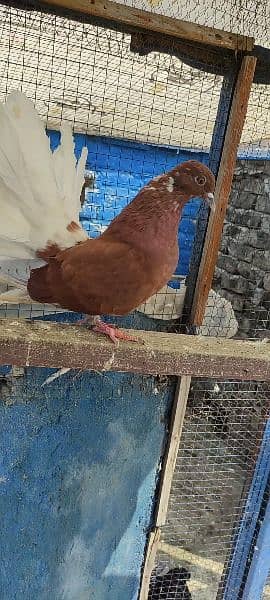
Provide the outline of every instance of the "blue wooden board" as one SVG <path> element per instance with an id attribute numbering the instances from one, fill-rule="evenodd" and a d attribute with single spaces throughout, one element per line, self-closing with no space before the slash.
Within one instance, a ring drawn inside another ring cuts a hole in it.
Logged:
<path id="1" fill-rule="evenodd" d="M 266 524 L 269 517 L 269 511 L 267 513 L 260 539 L 261 548 L 260 557 L 264 562 L 264 568 L 263 570 L 255 556 L 259 556 L 256 551 L 250 566 L 250 554 L 254 537 L 258 523 L 261 508 L 266 488 L 270 475 L 270 420 L 266 422 L 260 449 L 258 455 L 250 488 L 240 524 L 235 536 L 233 553 L 230 562 L 230 569 L 227 575 L 223 598 L 226 600 L 234 600 L 240 597 L 246 600 L 259 600 L 261 595 L 251 595 L 250 589 L 262 590 L 264 585 L 267 572 L 267 567 L 270 571 L 270 561 L 269 544 L 267 541 L 264 553 L 263 549 L 265 541 L 264 533 L 268 533 L 269 526 Z M 248 584 L 245 584 L 245 592 L 242 597 L 242 589 L 247 576 L 247 572 L 251 567 L 251 572 L 248 578 Z M 268 562 L 268 568 L 265 564 L 266 559 Z"/>
<path id="2" fill-rule="evenodd" d="M 49 600 L 67 599 L 72 600 L 133 600 L 137 597 L 146 539 L 153 508 L 153 501 L 165 437 L 167 418 L 173 394 L 173 384 L 160 384 L 153 378 L 128 374 L 69 373 L 47 386 L 40 387 L 50 371 L 28 368 L 24 376 L 9 381 L 1 380 L 0 429 L 1 460 L 0 469 L 0 544 L 1 550 L 0 575 L 0 600 Z"/>

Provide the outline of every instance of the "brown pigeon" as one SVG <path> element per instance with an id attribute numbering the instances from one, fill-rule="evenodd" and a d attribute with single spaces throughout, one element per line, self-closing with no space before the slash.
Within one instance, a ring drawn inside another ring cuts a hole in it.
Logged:
<path id="1" fill-rule="evenodd" d="M 66 127 L 62 129 L 61 147 L 52 156 L 44 129 L 32 104 L 21 94 L 17 92 L 10 95 L 0 114 L 0 128 L 4 129 L 5 112 L 17 151 L 24 163 L 24 188 L 19 196 L 14 192 L 15 183 L 10 184 L 10 172 L 6 176 L 4 166 L 8 172 L 9 147 L 2 135 L 0 149 L 6 158 L 6 166 L 0 154 L 0 183 L 8 187 L 14 209 L 9 215 L 9 222 L 0 234 L 0 255 L 22 259 L 27 257 L 42 260 L 41 266 L 32 269 L 27 284 L 28 294 L 33 301 L 58 305 L 63 308 L 93 316 L 94 329 L 110 336 L 113 341 L 131 338 L 114 326 L 103 323 L 97 315 L 125 315 L 140 305 L 164 286 L 173 274 L 178 262 L 178 227 L 183 207 L 192 197 L 200 197 L 214 207 L 214 176 L 206 166 L 193 160 L 182 163 L 169 172 L 150 181 L 111 223 L 107 229 L 97 239 L 89 239 L 79 224 L 80 197 L 84 175 L 81 163 L 86 161 L 86 155 L 76 164 L 71 130 Z M 27 140 L 22 140 L 26 130 L 25 120 L 31 128 L 31 145 L 38 152 L 36 157 L 26 155 Z M 0 187 L 0 209 L 4 203 L 4 195 Z M 7 235 L 16 221 L 15 235 Z M 45 184 L 48 178 L 47 188 L 41 193 L 40 184 Z M 69 178 L 68 182 L 62 181 L 60 176 Z M 14 169 L 17 180 L 21 175 Z M 18 222 L 22 214 L 22 224 Z"/>

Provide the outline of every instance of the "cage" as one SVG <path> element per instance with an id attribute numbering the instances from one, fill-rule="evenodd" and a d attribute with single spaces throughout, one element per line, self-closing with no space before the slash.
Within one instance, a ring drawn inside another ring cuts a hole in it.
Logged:
<path id="1" fill-rule="evenodd" d="M 230 5 L 225 11 L 216 1 L 204 11 L 199 0 L 180 10 L 178 3 L 139 2 L 122 4 L 93 2 L 92 8 L 81 2 L 0 2 L 0 101 L 17 88 L 33 101 L 46 126 L 52 150 L 59 145 L 59 125 L 66 120 L 72 123 L 77 156 L 84 145 L 88 146 L 87 179 L 82 194 L 81 223 L 91 237 L 96 237 L 150 179 L 191 158 L 209 165 L 217 176 L 219 197 L 218 214 L 210 223 L 208 209 L 196 198 L 184 207 L 179 229 L 180 258 L 175 275 L 163 290 L 126 318 L 112 319 L 123 327 L 163 333 L 189 333 L 226 338 L 265 340 L 269 333 L 269 116 L 267 109 L 269 102 L 267 35 L 267 8 L 264 3 Z M 20 509 L 15 535 L 16 548 L 25 547 L 24 531 L 30 541 L 15 584 L 3 570 L 2 597 L 11 597 L 21 592 L 27 597 L 92 598 L 188 599 L 241 598 L 247 589 L 264 509 L 267 505 L 269 380 L 250 371 L 248 381 L 224 376 L 222 363 L 218 375 L 181 377 L 185 395 L 177 396 L 176 372 L 138 375 L 110 371 L 113 365 L 110 357 L 101 368 L 105 373 L 69 371 L 53 381 L 55 370 L 2 368 L 1 395 L 3 402 L 2 425 L 9 432 L 9 418 L 19 427 L 25 418 L 20 444 L 13 442 L 14 430 L 10 430 L 6 445 L 14 447 L 14 461 L 4 460 L 4 482 L 16 471 L 16 450 L 28 458 L 18 461 L 20 478 L 16 493 L 27 501 L 36 521 L 46 529 L 45 542 L 41 543 L 42 531 L 29 527 L 29 512 Z M 17 319 L 19 331 L 21 318 L 74 323 L 80 316 L 46 305 L 9 303 L 0 305 L 0 317 Z M 179 429 L 174 451 L 177 464 L 167 472 L 175 422 Z M 177 33 L 170 17 L 199 24 Z M 3 266 L 11 274 L 18 275 L 18 266 L 12 262 Z M 12 543 L 6 549 L 8 568 L 14 554 Z M 239 155 L 229 200 L 230 185 L 237 149 Z M 12 521 L 17 510 L 17 495 L 9 513 Z M 160 507 L 163 494 L 167 494 L 168 510 Z M 12 532 L 9 521 L 3 534 L 9 540 Z M 53 545 L 54 526 L 62 543 Z M 214 228 L 222 225 L 225 218 L 221 241 Z M 143 9 L 151 12 L 146 30 Z M 90 416 L 93 424 L 90 435 L 85 423 Z M 152 533 L 161 539 L 151 547 Z M 6 491 L 14 498 L 14 483 Z M 254 46 L 250 34 L 264 47 Z M 70 440 L 69 450 L 64 450 L 67 436 Z M 34 507 L 41 496 L 41 510 Z M 239 110 L 239 93 L 244 107 Z M 55 457 L 47 450 L 51 443 Z M 19 268 L 30 270 L 27 263 Z"/>

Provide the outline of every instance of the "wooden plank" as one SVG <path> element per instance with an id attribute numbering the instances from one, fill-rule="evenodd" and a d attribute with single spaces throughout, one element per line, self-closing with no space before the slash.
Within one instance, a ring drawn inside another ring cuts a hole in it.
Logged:
<path id="1" fill-rule="evenodd" d="M 127 25 L 149 31 L 153 31 L 165 34 L 182 39 L 189 40 L 238 51 L 252 51 L 254 44 L 253 38 L 240 35 L 180 20 L 175 19 L 158 14 L 145 11 L 108 0 L 42 0 L 41 4 L 73 11 L 86 15 L 104 19 L 118 23 Z"/>
<path id="2" fill-rule="evenodd" d="M 159 544 L 161 532 L 159 528 L 155 528 L 150 534 L 149 537 L 145 559 L 140 589 L 139 600 L 148 600 L 148 595 L 151 575 L 155 565 L 155 559 Z"/>
<path id="3" fill-rule="evenodd" d="M 167 445 L 167 449 L 162 470 L 160 484 L 160 492 L 157 505 L 155 524 L 160 527 L 165 524 L 167 514 L 170 492 L 179 448 L 180 440 L 187 403 L 191 381 L 191 376 L 183 376 L 178 380 L 171 417 L 170 431 Z"/>
<path id="4" fill-rule="evenodd" d="M 167 448 L 162 467 L 157 503 L 157 507 L 155 513 L 155 523 L 156 531 L 161 532 L 160 527 L 165 524 L 166 520 L 170 493 L 175 466 L 178 453 L 182 429 L 191 382 L 191 376 L 184 376 L 179 378 L 177 383 L 171 417 L 170 430 L 167 442 Z M 150 534 L 148 549 L 145 561 L 139 600 L 147 600 L 148 596 L 151 574 L 154 567 L 156 555 L 160 544 L 160 533 L 154 541 Z"/>
<path id="5" fill-rule="evenodd" d="M 240 141 L 247 111 L 248 103 L 256 65 L 256 57 L 251 56 L 247 56 L 243 58 L 233 97 L 229 120 L 226 132 L 221 160 L 217 178 L 215 194 L 216 208 L 215 213 L 210 216 L 209 222 L 204 245 L 204 249 L 200 266 L 196 285 L 191 314 L 190 322 L 198 326 L 202 324 L 206 305 L 213 278 L 219 250 L 224 222 L 231 189 L 238 148 Z"/>
<path id="6" fill-rule="evenodd" d="M 60 367 L 101 371 L 119 371 L 146 374 L 185 375 L 215 378 L 236 378 L 242 380 L 270 380 L 270 344 L 261 342 L 239 341 L 231 339 L 161 333 L 148 331 L 128 331 L 132 335 L 138 335 L 143 343 L 123 342 L 116 346 L 103 336 L 96 334 L 81 326 L 51 323 L 42 321 L 29 322 L 22 320 L 0 319 L 0 364 L 12 364 L 18 366 L 29 366 Z"/>
<path id="7" fill-rule="evenodd" d="M 155 513 L 155 532 L 159 532 L 158 535 L 150 534 L 141 584 L 139 600 L 147 600 L 149 591 L 150 580 L 151 574 L 155 564 L 155 560 L 160 544 L 160 537 L 161 527 L 165 524 L 166 520 L 170 493 L 175 466 L 178 453 L 182 429 L 191 382 L 191 376 L 184 376 L 178 379 L 171 416 L 170 430 L 167 442 L 167 448 L 162 467 L 157 503 L 157 507 Z"/>

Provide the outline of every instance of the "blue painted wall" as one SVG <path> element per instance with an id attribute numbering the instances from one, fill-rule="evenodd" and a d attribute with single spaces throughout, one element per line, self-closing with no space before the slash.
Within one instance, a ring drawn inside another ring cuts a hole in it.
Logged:
<path id="1" fill-rule="evenodd" d="M 40 387 L 51 370 L 28 368 L 24 377 L 0 380 L 0 457 L 0 516 L 1 520 L 0 537 L 1 556 L 0 567 L 0 600 L 61 600 L 136 600 L 139 588 L 140 573 L 148 528 L 150 524 L 159 463 L 165 438 L 166 423 L 173 392 L 173 384 L 160 386 L 155 378 L 123 374 L 71 373 L 45 387 Z"/>

